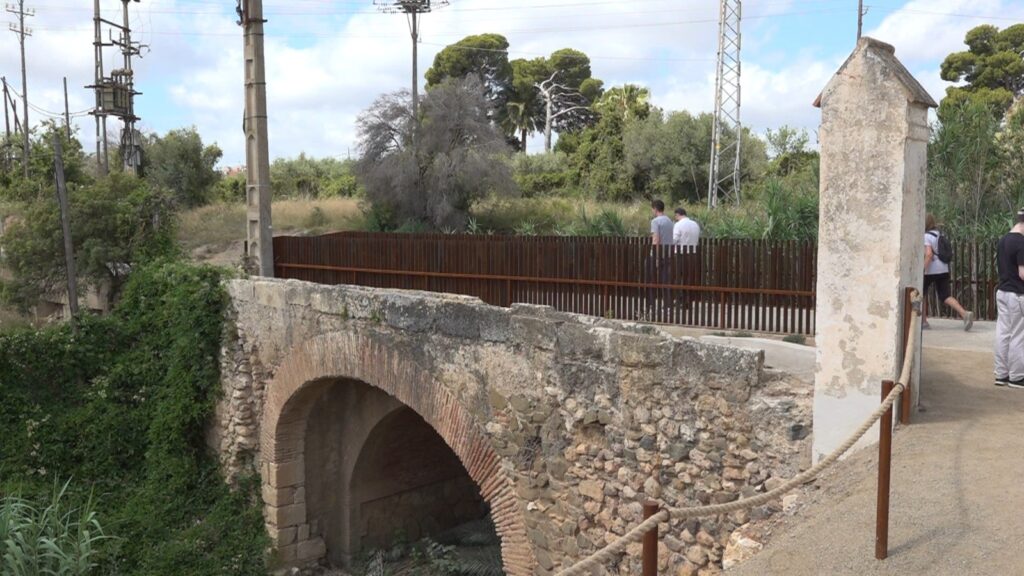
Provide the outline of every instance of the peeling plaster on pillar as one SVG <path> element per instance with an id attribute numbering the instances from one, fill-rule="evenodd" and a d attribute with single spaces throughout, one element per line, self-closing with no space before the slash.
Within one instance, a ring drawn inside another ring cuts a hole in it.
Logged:
<path id="1" fill-rule="evenodd" d="M 904 287 L 922 288 L 923 270 L 922 238 L 924 223 L 928 129 L 927 110 L 937 104 L 894 56 L 894 47 L 865 36 L 814 103 L 821 108 L 821 172 L 817 304 L 817 354 L 814 403 L 814 461 L 834 450 L 878 405 L 881 380 L 897 378 L 902 364 L 902 304 Z M 872 443 L 878 429 L 867 434 L 857 447 Z M 911 386 L 917 390 L 917 370 Z"/>

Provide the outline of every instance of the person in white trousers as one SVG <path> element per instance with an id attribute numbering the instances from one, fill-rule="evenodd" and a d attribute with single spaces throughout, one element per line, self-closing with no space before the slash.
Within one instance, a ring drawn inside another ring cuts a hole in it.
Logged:
<path id="1" fill-rule="evenodd" d="M 998 318 L 996 326 L 994 360 L 995 385 L 1024 389 L 1024 207 L 1016 214 L 1016 223 L 1011 230 L 999 240 L 997 251 L 997 262 L 999 282 L 996 294 Z"/>

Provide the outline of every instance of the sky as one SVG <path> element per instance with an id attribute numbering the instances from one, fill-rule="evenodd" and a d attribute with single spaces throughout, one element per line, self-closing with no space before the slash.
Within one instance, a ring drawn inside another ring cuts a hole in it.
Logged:
<path id="1" fill-rule="evenodd" d="M 501 33 L 509 39 L 510 58 L 545 56 L 565 46 L 581 50 L 591 56 L 593 73 L 609 87 L 629 82 L 648 86 L 654 104 L 666 110 L 713 111 L 718 0 L 450 0 L 449 5 L 423 17 L 419 56 L 420 80 L 438 50 L 470 34 Z M 270 157 L 311 156 L 344 158 L 357 155 L 356 118 L 379 94 L 408 88 L 411 81 L 411 41 L 404 16 L 377 12 L 372 0 L 265 0 Z M 134 61 L 137 96 L 136 107 L 144 131 L 162 133 L 175 128 L 196 126 L 206 143 L 215 142 L 225 151 L 221 166 L 244 165 L 242 38 L 233 0 L 143 0 L 128 4 L 134 39 L 144 43 L 143 57 Z M 855 45 L 857 0 L 744 0 L 742 30 L 742 122 L 757 133 L 784 125 L 807 129 L 813 143 L 820 115 L 811 103 Z M 63 111 L 62 77 L 68 78 L 70 111 L 86 150 L 94 150 L 94 121 L 87 113 L 92 105 L 93 51 L 92 3 L 85 0 L 24 0 L 36 14 L 26 21 L 33 34 L 25 41 L 31 125 Z M 963 49 L 964 32 L 984 22 L 1003 27 L 1024 21 L 1024 0 L 865 0 L 864 34 L 894 44 L 897 56 L 938 101 L 949 84 L 939 78 L 939 66 L 946 54 Z M 0 71 L 18 94 L 21 90 L 18 37 L 5 26 L 0 32 Z M 121 21 L 121 0 L 100 0 L 103 17 Z M 121 56 L 108 49 L 104 56 L 108 71 Z M 528 146 L 535 153 L 541 146 L 536 136 Z M 111 121 L 109 131 L 116 134 L 117 122 Z"/>

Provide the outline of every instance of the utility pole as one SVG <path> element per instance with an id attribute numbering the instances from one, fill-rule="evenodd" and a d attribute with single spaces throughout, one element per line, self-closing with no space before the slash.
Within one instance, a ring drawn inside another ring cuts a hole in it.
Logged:
<path id="1" fill-rule="evenodd" d="M 863 17 L 866 13 L 864 9 L 863 0 L 858 0 L 858 10 L 857 33 L 857 38 L 858 40 L 862 37 Z"/>
<path id="2" fill-rule="evenodd" d="M 141 55 L 141 46 L 133 43 L 131 39 L 130 21 L 128 7 L 130 0 L 122 0 L 122 20 L 120 40 L 111 42 L 121 48 L 123 59 L 123 69 L 112 71 L 113 79 L 123 97 L 123 101 L 118 103 L 119 113 L 123 123 L 121 138 L 122 163 L 126 173 L 137 174 L 140 157 L 137 140 L 135 136 L 135 122 L 140 119 L 134 115 L 134 96 L 142 94 L 134 90 L 134 74 L 132 66 L 132 57 Z"/>
<path id="3" fill-rule="evenodd" d="M 9 115 L 8 102 L 9 96 L 7 86 L 6 77 L 0 77 L 3 87 L 3 102 L 5 122 L 5 137 L 3 145 L 3 158 L 5 171 L 10 169 L 10 159 L 11 161 L 9 150 L 11 139 L 10 119 Z"/>
<path id="4" fill-rule="evenodd" d="M 245 68 L 245 110 L 243 124 L 246 140 L 246 169 L 247 257 L 257 266 L 258 276 L 274 277 L 273 247 L 270 174 L 264 45 L 264 24 L 262 0 L 237 0 L 238 23 L 243 27 Z"/>
<path id="5" fill-rule="evenodd" d="M 21 130 L 20 121 L 18 117 L 17 103 L 13 96 L 11 96 L 9 88 L 5 78 L 4 79 L 4 89 L 6 100 L 10 105 L 11 110 L 14 123 L 14 136 L 20 134 Z"/>
<path id="6" fill-rule="evenodd" d="M 26 10 L 24 6 L 24 0 L 18 0 L 17 6 L 7 4 L 6 11 L 11 13 L 18 17 L 18 24 L 10 24 L 10 30 L 16 33 L 19 37 L 21 64 L 23 108 L 22 112 L 23 142 L 23 174 L 26 180 L 29 176 L 29 161 L 30 153 L 28 112 L 27 81 L 25 51 L 25 36 L 31 36 L 31 30 L 25 27 L 25 18 L 34 16 L 34 10 Z"/>
<path id="7" fill-rule="evenodd" d="M 99 174 L 109 173 L 109 148 L 107 136 L 107 116 L 113 116 L 120 119 L 123 124 L 120 143 L 123 169 L 129 173 L 137 173 L 140 158 L 134 124 L 140 119 L 134 114 L 134 97 L 141 94 L 134 90 L 134 76 L 131 57 L 141 55 L 142 45 L 132 42 L 128 6 L 129 2 L 138 0 L 122 0 L 122 20 L 120 24 L 102 17 L 99 0 L 94 0 L 94 84 L 86 87 L 95 90 L 96 105 L 92 113 L 96 118 L 96 155 Z M 104 47 L 119 47 L 123 58 L 123 67 L 111 70 L 109 77 L 104 73 L 103 52 Z M 120 31 L 116 40 L 111 33 L 109 41 L 103 41 L 103 24 Z"/>
<path id="8" fill-rule="evenodd" d="M 63 76 L 64 104 L 65 130 L 66 134 L 66 138 L 70 143 L 71 137 L 71 132 L 69 110 L 68 99 L 67 78 Z"/>
<path id="9" fill-rule="evenodd" d="M 71 314 L 70 322 L 73 330 L 77 332 L 76 319 L 79 313 L 77 294 L 77 279 L 73 245 L 70 226 L 70 214 L 65 179 L 60 137 L 54 134 L 53 143 L 56 190 L 61 217 L 62 232 L 65 256 L 69 310 Z"/>
<path id="10" fill-rule="evenodd" d="M 95 118 L 96 126 L 95 130 L 97 171 L 101 175 L 107 174 L 109 170 L 107 159 L 106 128 L 106 115 L 103 111 L 104 103 L 103 82 L 104 78 L 103 65 L 103 50 L 104 44 L 102 36 L 102 22 L 100 6 L 100 0 L 94 0 L 94 84 L 86 87 L 95 89 L 95 107 L 91 113 Z"/>
<path id="11" fill-rule="evenodd" d="M 740 199 L 740 171 L 742 128 L 740 119 L 741 89 L 740 82 L 741 62 L 740 58 L 741 44 L 741 0 L 720 0 L 719 34 L 716 77 L 714 122 L 713 126 L 708 199 L 708 207 L 713 208 L 718 205 L 720 197 L 732 197 L 737 205 Z M 732 166 L 722 166 L 723 157 L 732 162 Z"/>
<path id="12" fill-rule="evenodd" d="M 449 4 L 449 0 L 373 0 L 374 5 L 382 12 L 388 14 L 403 13 L 407 15 L 413 45 L 412 58 L 412 113 L 414 119 L 418 118 L 418 58 L 419 24 L 420 15 L 431 11 L 436 8 L 441 8 Z"/>

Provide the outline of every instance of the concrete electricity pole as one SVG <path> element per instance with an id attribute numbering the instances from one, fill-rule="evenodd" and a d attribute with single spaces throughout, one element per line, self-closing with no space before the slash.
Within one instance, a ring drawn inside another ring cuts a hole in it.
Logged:
<path id="1" fill-rule="evenodd" d="M 25 54 L 25 36 L 31 36 L 31 30 L 26 28 L 25 23 L 26 16 L 34 16 L 34 10 L 26 10 L 24 6 L 24 0 L 18 0 L 17 6 L 7 4 L 6 11 L 18 16 L 18 24 L 10 24 L 10 30 L 16 33 L 19 37 L 21 64 L 23 108 L 22 112 L 23 142 L 23 156 L 22 160 L 24 177 L 29 178 L 29 160 L 30 154 L 28 110 L 26 65 Z"/>
<path id="2" fill-rule="evenodd" d="M 857 34 L 858 41 L 862 37 L 863 17 L 866 13 L 865 8 L 864 10 L 863 0 L 858 0 L 858 11 Z"/>
<path id="3" fill-rule="evenodd" d="M 96 122 L 96 152 L 97 170 L 100 175 L 108 174 L 109 168 L 107 153 L 106 119 L 103 84 L 104 80 L 103 59 L 103 47 L 111 45 L 103 42 L 102 31 L 102 21 L 100 7 L 100 0 L 94 0 L 94 84 L 86 87 L 95 89 L 95 106 L 92 112 Z"/>
<path id="4" fill-rule="evenodd" d="M 270 173 L 264 49 L 264 24 L 262 0 L 238 0 L 237 9 L 244 36 L 245 80 L 245 108 L 243 124 L 246 140 L 246 167 L 247 257 L 256 265 L 259 276 L 274 277 L 274 272 Z"/>
<path id="5" fill-rule="evenodd" d="M 71 138 L 71 131 L 68 100 L 67 78 L 63 77 L 64 105 L 64 110 L 65 128 L 66 138 L 69 142 Z"/>
<path id="6" fill-rule="evenodd" d="M 2 82 L 3 94 L 3 102 L 5 122 L 5 137 L 2 149 L 4 165 L 5 170 L 10 170 L 10 159 L 9 148 L 11 139 L 10 118 L 8 104 L 8 98 L 9 100 L 6 78 L 2 77 L 0 80 Z"/>
<path id="7" fill-rule="evenodd" d="M 449 0 L 374 0 L 374 3 L 382 13 L 405 13 L 408 18 L 413 47 L 412 56 L 412 110 L 413 118 L 418 118 L 418 52 L 419 30 L 419 16 L 424 13 L 428 13 L 435 9 L 449 5 Z"/>

